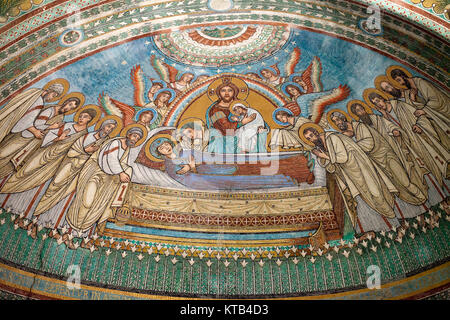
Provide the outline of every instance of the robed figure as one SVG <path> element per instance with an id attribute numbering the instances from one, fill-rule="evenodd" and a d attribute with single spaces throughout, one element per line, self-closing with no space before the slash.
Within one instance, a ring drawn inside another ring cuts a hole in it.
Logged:
<path id="1" fill-rule="evenodd" d="M 18 171 L 9 178 L 0 191 L 2 193 L 20 193 L 34 188 L 44 183 L 53 177 L 57 170 L 65 155 L 75 141 L 87 133 L 87 128 L 95 123 L 101 115 L 100 109 L 95 106 L 86 106 L 78 111 L 74 118 L 76 122 L 67 123 L 59 128 L 48 132 L 42 141 L 42 145 Z"/>
<path id="2" fill-rule="evenodd" d="M 79 174 L 78 179 L 75 198 L 70 207 L 66 216 L 67 224 L 78 232 L 85 232 L 90 229 L 95 225 L 99 225 L 104 226 L 104 222 L 114 215 L 111 206 L 122 183 L 129 183 L 131 179 L 132 169 L 128 164 L 128 160 L 130 149 L 140 144 L 145 140 L 147 133 L 145 127 L 137 124 L 133 124 L 122 130 L 122 137 L 114 138 L 104 143 L 103 146 L 92 155 L 85 164 Z"/>
<path id="3" fill-rule="evenodd" d="M 244 118 L 240 121 L 234 121 L 231 119 L 232 115 L 230 108 L 231 104 L 238 100 L 245 100 L 248 95 L 248 87 L 244 81 L 233 77 L 222 77 L 213 82 L 208 89 L 208 96 L 213 102 L 207 110 L 206 119 L 207 126 L 210 131 L 210 140 L 208 148 L 208 152 L 221 153 L 237 153 L 238 145 L 238 138 L 236 132 L 240 126 L 243 126 L 256 119 L 256 113 Z"/>
<path id="4" fill-rule="evenodd" d="M 302 138 L 315 146 L 312 152 L 319 158 L 319 165 L 335 176 L 346 203 L 351 222 L 358 233 L 364 233 L 370 231 L 387 231 L 393 226 L 400 226 L 394 211 L 394 198 L 398 191 L 385 174 L 375 168 L 373 163 L 363 150 L 349 137 L 343 134 L 335 132 L 323 132 L 320 126 L 307 123 L 299 129 Z"/>
<path id="5" fill-rule="evenodd" d="M 117 122 L 121 119 L 115 119 L 110 116 L 102 119 L 98 130 L 86 134 L 78 139 L 70 148 L 59 167 L 53 179 L 35 210 L 34 215 L 38 216 L 52 208 L 58 203 L 68 198 L 76 189 L 78 178 L 78 174 L 81 170 L 86 162 L 94 152 L 98 150 L 103 143 L 110 138 L 110 135 L 115 136 L 117 132 L 121 129 L 122 125 Z"/>

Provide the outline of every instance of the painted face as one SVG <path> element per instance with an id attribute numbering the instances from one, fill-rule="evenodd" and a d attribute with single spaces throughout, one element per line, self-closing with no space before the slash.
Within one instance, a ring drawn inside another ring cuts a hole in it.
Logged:
<path id="1" fill-rule="evenodd" d="M 266 69 L 262 69 L 264 70 L 261 70 L 261 75 L 267 79 L 275 75 L 270 71 Z"/>
<path id="2" fill-rule="evenodd" d="M 77 123 L 80 125 L 87 125 L 92 119 L 92 117 L 87 113 L 82 112 L 79 117 Z"/>
<path id="3" fill-rule="evenodd" d="M 245 114 L 246 113 L 246 109 L 243 108 L 239 106 L 235 106 L 237 107 L 234 107 L 233 111 L 238 115 L 240 116 Z"/>
<path id="4" fill-rule="evenodd" d="M 336 125 L 339 129 L 344 131 L 345 130 L 347 129 L 347 125 L 345 121 L 342 118 L 334 116 L 331 119 Z"/>
<path id="5" fill-rule="evenodd" d="M 190 128 L 187 128 L 182 131 L 182 133 L 183 135 L 190 139 L 194 139 L 195 133 L 194 129 Z"/>
<path id="6" fill-rule="evenodd" d="M 398 75 L 399 76 L 397 76 L 393 79 L 401 85 L 406 85 L 406 82 L 404 78 Z"/>
<path id="7" fill-rule="evenodd" d="M 386 102 L 384 99 L 380 99 L 379 97 L 376 97 L 372 99 L 372 103 L 373 103 L 379 108 L 383 110 L 386 110 L 387 109 Z"/>
<path id="8" fill-rule="evenodd" d="M 139 121 L 146 124 L 149 124 L 153 118 L 153 114 L 150 112 L 146 112 L 142 114 L 141 114 L 139 118 Z"/>
<path id="9" fill-rule="evenodd" d="M 193 80 L 194 76 L 194 75 L 190 73 L 185 73 L 187 74 L 182 75 L 181 80 L 182 80 L 189 83 Z"/>
<path id="10" fill-rule="evenodd" d="M 318 141 L 319 137 L 318 133 L 314 131 L 309 130 L 305 132 L 304 135 L 307 140 L 312 142 L 314 143 Z"/>
<path id="11" fill-rule="evenodd" d="M 171 96 L 170 94 L 166 92 L 162 92 L 159 96 L 158 94 L 157 100 L 158 100 L 163 103 L 167 103 L 170 100 Z"/>
<path id="12" fill-rule="evenodd" d="M 356 114 L 356 115 L 361 116 L 363 116 L 367 114 L 367 113 L 364 107 L 359 104 L 355 104 L 357 105 L 354 105 L 354 110 Z"/>
<path id="13" fill-rule="evenodd" d="M 148 94 L 151 95 L 155 94 L 157 91 L 162 89 L 163 87 L 161 84 L 157 83 L 156 83 L 150 88 L 152 89 L 150 89 Z"/>
<path id="14" fill-rule="evenodd" d="M 78 105 L 76 101 L 70 101 L 70 102 L 64 105 L 61 109 L 61 113 L 65 113 L 70 111 L 76 109 Z"/>
<path id="15" fill-rule="evenodd" d="M 166 142 L 162 143 L 157 149 L 161 154 L 166 156 L 171 154 L 172 152 L 172 147 L 170 143 Z"/>
<path id="16" fill-rule="evenodd" d="M 58 97 L 59 95 L 58 93 L 53 91 L 49 91 L 46 95 L 45 93 L 43 100 L 46 102 L 48 102 Z"/>
<path id="17" fill-rule="evenodd" d="M 380 85 L 382 90 L 388 93 L 392 93 L 394 88 L 390 83 L 386 82 L 381 82 Z"/>
<path id="18" fill-rule="evenodd" d="M 107 135 L 111 133 L 116 127 L 116 125 L 111 123 L 103 127 L 102 131 L 103 131 L 105 135 Z"/>
<path id="19" fill-rule="evenodd" d="M 233 100 L 235 94 L 233 88 L 228 86 L 227 86 L 220 88 L 219 94 L 223 101 L 225 102 L 229 102 Z"/>
<path id="20" fill-rule="evenodd" d="M 141 138 L 141 136 L 139 134 L 135 133 L 131 133 L 127 135 L 127 145 L 130 146 L 134 146 Z"/>
<path id="21" fill-rule="evenodd" d="M 301 94 L 301 92 L 294 86 L 288 86 L 287 85 L 286 90 L 289 94 L 293 96 L 297 96 Z"/>
<path id="22" fill-rule="evenodd" d="M 283 123 L 287 123 L 288 121 L 288 116 L 279 114 L 277 114 L 276 117 L 277 120 Z"/>

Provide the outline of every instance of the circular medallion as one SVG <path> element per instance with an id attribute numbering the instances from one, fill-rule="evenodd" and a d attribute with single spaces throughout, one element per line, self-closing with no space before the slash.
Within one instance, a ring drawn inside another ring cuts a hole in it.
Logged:
<path id="1" fill-rule="evenodd" d="M 76 29 L 70 29 L 65 31 L 59 36 L 59 41 L 62 46 L 69 47 L 73 46 L 80 43 L 84 38 L 84 34 L 82 30 Z"/>
<path id="2" fill-rule="evenodd" d="M 211 67 L 239 65 L 263 59 L 272 55 L 283 47 L 289 38 L 290 30 L 283 26 L 261 25 L 226 25 L 222 26 L 212 26 L 192 29 L 188 29 L 157 35 L 153 38 L 156 46 L 163 54 L 179 62 L 196 66 L 207 66 Z"/>

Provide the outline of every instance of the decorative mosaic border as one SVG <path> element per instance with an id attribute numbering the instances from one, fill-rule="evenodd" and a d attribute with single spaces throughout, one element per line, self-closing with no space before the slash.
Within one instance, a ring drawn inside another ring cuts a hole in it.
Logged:
<path id="1" fill-rule="evenodd" d="M 410 296 L 420 288 L 427 289 L 429 282 L 420 281 L 420 276 L 410 276 L 437 266 L 432 279 L 435 287 L 442 286 L 449 282 L 449 262 L 450 250 L 448 238 L 450 226 L 450 214 L 446 214 L 441 205 L 437 205 L 424 215 L 426 225 L 420 228 L 414 219 L 409 220 L 406 229 L 380 233 L 362 241 L 341 241 L 318 250 L 296 246 L 281 248 L 210 248 L 173 246 L 165 246 L 161 244 L 139 243 L 127 240 L 97 238 L 95 247 L 90 250 L 79 248 L 71 251 L 65 245 L 47 237 L 48 229 L 41 229 L 36 240 L 30 237 L 14 223 L 16 216 L 4 212 L 0 213 L 0 283 L 25 288 L 33 286 L 36 293 L 54 294 L 56 298 L 94 298 L 90 293 L 70 292 L 62 287 L 67 276 L 66 271 L 69 265 L 79 265 L 81 269 L 81 283 L 89 289 L 100 288 L 109 294 L 117 293 L 116 299 L 124 296 L 138 298 L 140 294 L 159 296 L 237 298 L 302 297 L 336 294 L 335 298 L 344 297 L 381 299 Z M 364 290 L 366 283 L 366 270 L 369 265 L 376 265 L 380 267 L 383 288 L 392 288 L 386 290 Z M 31 275 L 37 279 L 50 278 L 42 283 L 25 280 Z M 401 290 L 393 288 L 389 284 L 396 282 L 406 284 Z M 19 275 L 13 274 L 19 265 L 23 271 Z M 339 294 L 342 290 L 351 291 Z M 105 298 L 102 294 L 96 298 Z"/>
<path id="2" fill-rule="evenodd" d="M 0 89 L 3 97 L 8 97 L 14 92 L 29 85 L 54 70 L 70 63 L 71 59 L 77 60 L 85 56 L 96 52 L 112 45 L 116 45 L 125 41 L 148 35 L 153 29 L 157 29 L 188 24 L 192 25 L 205 19 L 198 17 L 179 21 L 173 19 L 160 24 L 153 24 L 149 26 L 142 22 L 143 27 L 131 29 L 122 29 L 100 37 L 96 42 L 86 40 L 76 48 L 63 49 L 54 38 L 49 41 L 55 45 L 46 47 L 46 52 L 39 52 L 42 56 L 43 61 L 49 61 L 49 54 L 53 54 L 52 60 L 44 64 L 30 58 L 16 58 L 15 64 L 11 64 L 10 71 L 1 67 L 3 78 L 0 79 L 0 83 L 4 83 L 7 78 L 15 77 L 9 84 L 4 84 Z M 450 80 L 446 74 L 434 68 L 409 50 L 402 51 L 395 47 L 388 46 L 379 39 L 345 30 L 340 27 L 315 23 L 313 19 L 301 20 L 283 15 L 278 17 L 274 15 L 270 16 L 263 14 L 258 15 L 250 14 L 241 14 L 217 17 L 210 16 L 207 20 L 219 19 L 221 21 L 225 20 L 253 21 L 247 19 L 278 20 L 288 23 L 293 23 L 304 28 L 314 27 L 314 30 L 324 29 L 323 33 L 331 34 L 337 37 L 346 36 L 354 39 L 347 41 L 368 43 L 372 49 L 389 56 L 394 55 L 412 65 L 411 67 L 416 69 L 422 67 L 421 71 L 436 79 L 445 83 L 450 87 Z M 438 65 L 447 64 L 448 57 L 441 58 L 435 50 L 425 51 L 422 54 L 430 57 Z M 416 44 L 412 41 L 404 44 L 412 47 Z M 86 29 L 87 37 L 92 37 L 93 35 Z M 0 53 L 0 59 L 6 57 L 4 53 Z M 19 77 L 23 70 L 27 70 L 23 76 Z M 396 35 L 392 40 L 398 39 Z M 36 54 L 35 50 L 30 53 Z"/>
<path id="3" fill-rule="evenodd" d="M 437 14 L 432 10 L 426 10 L 422 5 L 417 3 L 419 0 L 361 0 L 357 2 L 362 2 L 371 5 L 375 4 L 385 11 L 407 19 L 413 22 L 423 26 L 427 29 L 436 33 L 447 39 L 449 38 L 450 34 L 448 21 L 443 14 Z"/>
<path id="4" fill-rule="evenodd" d="M 94 285 L 82 284 L 80 289 L 68 289 L 64 280 L 55 279 L 45 275 L 35 275 L 27 270 L 21 270 L 11 266 L 0 264 L 0 288 L 6 291 L 0 291 L 0 299 L 4 298 L 9 299 L 21 300 L 25 297 L 33 299 L 75 299 L 98 300 L 161 299 L 196 299 L 186 295 L 177 297 L 152 294 L 145 293 L 141 291 L 135 292 L 120 291 L 120 288 L 100 287 Z M 422 296 L 427 296 L 428 293 L 433 293 L 433 300 L 437 299 L 441 300 L 448 296 L 448 281 L 440 282 L 438 281 L 448 275 L 448 264 L 443 266 L 433 268 L 403 280 L 394 281 L 390 283 L 382 285 L 379 290 L 362 289 L 349 291 L 344 293 L 334 293 L 330 292 L 312 296 L 290 296 L 291 299 L 347 299 L 358 300 L 365 299 L 397 299 L 414 298 Z M 221 296 L 215 296 L 214 298 L 221 298 Z M 31 282 L 29 278 L 33 278 Z"/>
<path id="5" fill-rule="evenodd" d="M 268 227 L 273 226 L 302 224 L 322 222 L 324 230 L 330 230 L 338 228 L 334 211 L 323 211 L 312 213 L 286 214 L 284 215 L 263 215 L 241 216 L 236 217 L 230 216 L 215 216 L 200 214 L 184 214 L 169 212 L 160 212 L 143 209 L 133 208 L 132 213 L 132 219 L 136 221 L 147 222 L 153 221 L 179 224 L 186 225 L 223 226 L 236 227 L 247 227 L 264 226 Z"/>
<path id="6" fill-rule="evenodd" d="M 132 184 L 132 190 L 136 192 L 149 193 L 165 196 L 171 196 L 185 198 L 205 199 L 216 200 L 273 200 L 291 198 L 298 198 L 306 196 L 313 196 L 327 194 L 328 192 L 326 187 L 322 187 L 311 189 L 300 189 L 287 191 L 265 192 L 251 192 L 253 193 L 245 192 L 214 192 L 198 191 L 184 190 L 170 189 L 150 186 L 148 185 Z"/>

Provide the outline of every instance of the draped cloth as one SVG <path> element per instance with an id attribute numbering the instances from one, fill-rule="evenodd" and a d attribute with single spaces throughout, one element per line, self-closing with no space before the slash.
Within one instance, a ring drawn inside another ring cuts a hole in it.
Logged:
<path id="1" fill-rule="evenodd" d="M 399 193 L 398 197 L 409 204 L 418 205 L 425 203 L 427 199 L 426 194 L 422 193 L 420 189 L 416 185 L 412 183 L 400 159 L 395 153 L 386 140 L 374 129 L 360 122 L 354 122 L 352 123 L 357 144 L 367 153 L 371 160 L 377 164 L 389 178 L 393 185 L 398 189 Z"/>
<path id="2" fill-rule="evenodd" d="M 270 148 L 273 150 L 279 147 L 284 149 L 295 148 L 303 147 L 309 149 L 311 148 L 305 144 L 300 138 L 298 133 L 299 129 L 304 123 L 308 123 L 313 122 L 306 118 L 300 116 L 295 118 L 294 125 L 290 125 L 285 128 L 279 129 L 275 129 L 272 131 L 272 135 L 270 143 Z"/>
<path id="3" fill-rule="evenodd" d="M 36 103 L 43 102 L 40 98 L 44 90 L 36 89 L 30 89 L 18 95 L 9 101 L 0 111 L 0 179 L 14 172 L 15 166 L 9 161 L 33 139 L 32 137 L 23 137 L 21 132 L 12 133 L 11 131 L 20 120 Z M 34 113 L 39 112 L 37 109 Z"/>
<path id="4" fill-rule="evenodd" d="M 41 96 L 44 91 L 40 89 L 33 88 L 25 91 L 11 99 L 0 111 L 0 142 L 4 139 L 7 134 L 9 134 L 12 129 L 15 125 L 25 114 L 29 109 L 36 101 Z"/>
<path id="5" fill-rule="evenodd" d="M 34 215 L 39 215 L 47 211 L 71 194 L 76 188 L 78 180 L 78 175 L 86 162 L 90 158 L 90 154 L 87 153 L 84 148 L 84 144 L 85 136 L 82 136 L 73 144 L 59 166 L 54 178 L 50 184 L 35 210 Z M 102 144 L 107 138 L 101 138 L 95 143 L 98 145 Z"/>
<path id="6" fill-rule="evenodd" d="M 258 131 L 259 127 L 264 127 L 265 125 L 264 120 L 260 113 L 256 110 L 251 108 L 247 108 L 247 116 L 249 117 L 255 114 L 256 118 L 252 121 L 244 125 L 237 129 L 235 134 L 238 138 L 238 152 L 246 151 L 247 152 L 266 152 L 265 147 L 265 140 L 261 147 L 262 150 L 258 150 Z"/>
<path id="7" fill-rule="evenodd" d="M 74 229 L 81 232 L 88 231 L 95 223 L 100 224 L 113 216 L 111 205 L 120 187 L 121 183 L 118 174 L 106 173 L 109 169 L 102 165 L 113 161 L 117 161 L 125 172 L 131 176 L 132 169 L 127 164 L 130 148 L 123 150 L 121 146 L 120 138 L 115 138 L 108 141 L 88 159 L 79 174 L 76 189 L 76 195 L 67 213 L 66 218 L 68 224 Z M 115 157 L 115 159 L 110 158 Z"/>
<path id="8" fill-rule="evenodd" d="M 421 101 L 426 108 L 434 111 L 436 115 L 448 124 L 450 117 L 450 97 L 445 92 L 440 90 L 428 81 L 422 78 L 414 77 L 412 79 L 414 83 L 417 88 L 419 94 L 423 101 Z M 409 94 L 409 89 L 405 94 L 408 104 Z"/>
<path id="9" fill-rule="evenodd" d="M 52 178 L 57 171 L 67 152 L 76 140 L 88 132 L 84 129 L 67 137 L 66 139 L 60 141 L 54 142 L 46 147 L 39 148 L 17 172 L 11 176 L 0 191 L 2 193 L 17 193 L 32 189 L 33 188 Z"/>
<path id="10" fill-rule="evenodd" d="M 435 134 L 431 133 L 433 127 L 429 120 L 428 120 L 422 116 L 418 118 L 414 116 L 415 108 L 413 105 L 397 100 L 390 100 L 393 111 L 401 127 L 406 134 L 410 142 L 410 145 L 416 154 L 419 162 L 423 162 L 428 170 L 429 170 L 437 180 L 440 186 L 444 186 L 444 176 L 446 178 L 448 162 L 450 158 L 449 151 L 443 147 L 442 143 L 436 139 Z M 415 133 L 412 128 L 414 125 L 418 125 L 423 131 L 421 134 Z"/>
<path id="11" fill-rule="evenodd" d="M 0 144 L 0 178 L 4 177 L 14 172 L 16 166 L 10 161 L 15 160 L 16 162 L 25 163 L 30 157 L 42 144 L 42 139 L 35 138 L 34 136 L 30 137 L 24 137 L 22 132 L 8 134 Z M 63 115 L 57 115 L 46 121 L 45 125 L 49 126 L 55 123 L 62 122 L 64 117 Z"/>
<path id="12" fill-rule="evenodd" d="M 402 165 L 408 175 L 411 182 L 419 188 L 421 192 L 428 198 L 428 187 L 424 177 L 429 171 L 425 166 L 417 161 L 417 156 L 411 146 L 406 132 L 394 123 L 379 115 L 371 114 L 369 116 L 372 122 L 372 127 L 385 139 L 401 162 Z M 393 136 L 393 131 L 395 130 L 399 131 L 401 135 L 398 137 Z"/>
<path id="13" fill-rule="evenodd" d="M 5 137 L 3 141 L 0 144 L 0 178 L 5 177 L 14 172 L 15 167 L 11 161 L 15 156 L 35 139 L 39 142 L 42 141 L 35 138 L 22 137 L 21 131 L 17 133 L 11 133 Z"/>
<path id="14" fill-rule="evenodd" d="M 359 196 L 368 206 L 379 214 L 387 218 L 395 218 L 395 214 L 393 210 L 394 202 L 394 196 L 398 191 L 385 174 L 381 170 L 377 170 L 376 166 L 359 146 L 349 137 L 340 133 L 326 132 L 325 137 L 325 141 L 330 159 L 319 159 L 319 164 L 329 172 L 334 174 L 341 190 L 344 196 L 347 195 L 355 200 Z M 352 223 L 355 227 L 357 216 L 356 210 L 351 210 L 353 206 L 346 202 Z M 349 198 L 343 197 L 347 200 Z"/>

